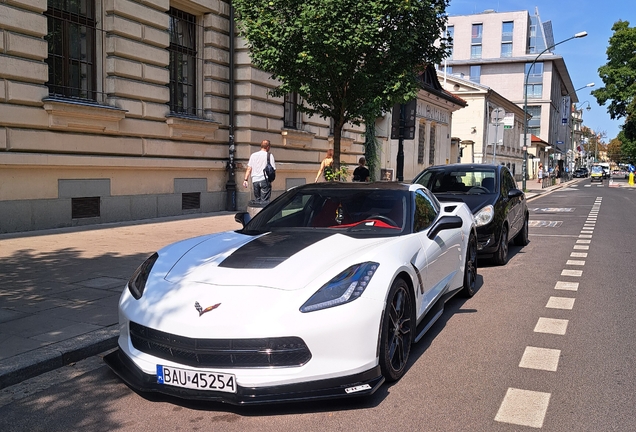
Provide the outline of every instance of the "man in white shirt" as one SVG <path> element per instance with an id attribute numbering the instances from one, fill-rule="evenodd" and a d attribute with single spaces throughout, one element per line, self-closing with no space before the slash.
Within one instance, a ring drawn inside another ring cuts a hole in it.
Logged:
<path id="1" fill-rule="evenodd" d="M 273 155 L 269 154 L 270 146 L 270 140 L 263 140 L 260 147 L 261 147 L 260 151 L 251 154 L 245 175 L 243 184 L 246 189 L 248 186 L 248 178 L 251 177 L 254 194 L 254 202 L 257 203 L 265 204 L 269 202 L 271 194 L 271 183 L 265 178 L 264 171 L 267 163 L 268 155 L 269 155 L 271 165 L 275 169 L 275 163 Z"/>

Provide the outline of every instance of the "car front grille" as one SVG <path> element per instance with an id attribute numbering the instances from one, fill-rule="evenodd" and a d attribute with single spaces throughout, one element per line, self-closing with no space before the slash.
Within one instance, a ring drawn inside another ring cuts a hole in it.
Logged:
<path id="1" fill-rule="evenodd" d="M 194 367 L 242 368 L 285 367 L 300 366 L 307 363 L 311 358 L 311 353 L 302 339 L 298 337 L 288 337 L 249 339 L 198 339 L 175 335 L 146 327 L 130 321 L 129 328 L 132 345 L 140 351 L 159 358 Z"/>

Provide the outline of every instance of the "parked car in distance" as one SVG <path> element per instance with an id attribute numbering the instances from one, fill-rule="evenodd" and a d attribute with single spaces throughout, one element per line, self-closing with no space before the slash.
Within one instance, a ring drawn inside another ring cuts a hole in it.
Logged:
<path id="1" fill-rule="evenodd" d="M 583 167 L 576 169 L 573 174 L 573 177 L 576 178 L 584 178 L 588 177 L 589 173 L 589 171 L 586 167 Z"/>
<path id="2" fill-rule="evenodd" d="M 603 180 L 605 176 L 604 175 L 604 171 L 602 167 L 597 165 L 593 166 L 592 167 L 591 172 L 589 177 L 591 182 L 598 181 L 602 183 Z"/>
<path id="3" fill-rule="evenodd" d="M 460 201 L 466 203 L 474 215 L 477 229 L 478 255 L 492 257 L 495 264 L 504 265 L 508 262 L 509 243 L 513 238 L 516 245 L 523 246 L 528 244 L 528 227 L 529 213 L 524 192 L 518 188 L 517 184 L 509 170 L 504 165 L 474 164 L 449 164 L 429 167 L 415 177 L 412 182 L 426 186 L 442 203 Z"/>
<path id="4" fill-rule="evenodd" d="M 365 396 L 371 395 L 385 382 L 400 380 L 411 361 L 411 348 L 443 313 L 445 303 L 457 293 L 470 297 L 476 290 L 477 243 L 473 214 L 464 203 L 441 204 L 430 191 L 420 185 L 391 182 L 363 183 L 332 182 L 303 185 L 289 189 L 252 217 L 244 211 L 234 217 L 244 228 L 180 241 L 156 252 L 134 272 L 119 300 L 119 348 L 103 359 L 125 382 L 138 391 L 163 393 L 187 399 L 200 399 L 240 405 Z"/>

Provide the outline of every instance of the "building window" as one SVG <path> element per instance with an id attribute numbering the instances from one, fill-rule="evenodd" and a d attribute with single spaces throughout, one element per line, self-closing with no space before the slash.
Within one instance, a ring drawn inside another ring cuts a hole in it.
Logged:
<path id="1" fill-rule="evenodd" d="M 528 121 L 528 133 L 536 136 L 540 136 L 541 112 L 541 106 L 527 106 L 527 113 L 532 117 Z"/>
<path id="2" fill-rule="evenodd" d="M 174 8 L 169 8 L 169 14 L 170 18 L 169 25 L 170 44 L 168 49 L 170 57 L 170 81 L 169 85 L 170 93 L 170 111 L 173 113 L 197 116 L 196 55 L 197 57 L 196 17 L 192 15 Z"/>
<path id="3" fill-rule="evenodd" d="M 435 156 L 436 134 L 436 128 L 435 124 L 431 124 L 430 126 L 429 143 L 429 165 L 431 165 L 435 164 Z"/>
<path id="4" fill-rule="evenodd" d="M 300 129 L 301 126 L 300 115 L 301 114 L 298 109 L 298 95 L 296 92 L 292 92 L 286 94 L 284 98 L 284 127 L 291 129 Z M 330 128 L 333 129 L 333 126 L 330 125 Z"/>
<path id="5" fill-rule="evenodd" d="M 480 65 L 472 65 L 474 66 L 470 66 L 470 74 L 469 78 L 471 82 L 480 83 L 481 67 Z"/>
<path id="6" fill-rule="evenodd" d="M 424 158 L 426 142 L 426 127 L 425 123 L 420 123 L 419 127 L 418 138 L 418 149 L 417 164 L 424 164 Z"/>
<path id="7" fill-rule="evenodd" d="M 449 59 L 453 59 L 454 45 L 454 26 L 448 26 L 447 29 L 447 37 L 449 40 L 450 50 Z"/>
<path id="8" fill-rule="evenodd" d="M 482 38 L 483 24 L 472 24 L 471 43 L 471 58 L 481 58 L 482 52 Z"/>
<path id="9" fill-rule="evenodd" d="M 512 47 L 514 23 L 512 22 L 502 22 L 502 30 L 501 53 L 501 57 L 512 57 Z"/>
<path id="10" fill-rule="evenodd" d="M 543 63 L 536 63 L 533 65 L 530 63 L 525 64 L 525 71 L 527 79 L 527 83 L 526 92 L 527 98 L 538 99 L 542 97 L 543 69 Z M 531 65 L 532 65 L 532 69 L 530 69 Z"/>
<path id="11" fill-rule="evenodd" d="M 96 101 L 96 91 L 95 42 L 96 34 L 95 5 L 93 0 L 48 0 L 48 8 L 46 12 L 48 28 L 46 39 L 48 43 L 48 54 L 47 61 L 49 73 L 48 87 L 51 96 L 56 96 Z"/>
<path id="12" fill-rule="evenodd" d="M 482 57 L 482 46 L 480 45 L 471 45 L 471 59 L 478 59 Z"/>
<path id="13" fill-rule="evenodd" d="M 528 99 L 538 99 L 542 98 L 542 84 L 528 84 L 526 88 L 527 96 Z"/>

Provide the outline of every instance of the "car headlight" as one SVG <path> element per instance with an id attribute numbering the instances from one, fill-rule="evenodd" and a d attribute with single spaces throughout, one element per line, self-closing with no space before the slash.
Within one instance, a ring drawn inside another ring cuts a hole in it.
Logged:
<path id="1" fill-rule="evenodd" d="M 138 300 L 142 297 L 146 284 L 148 277 L 153 266 L 159 256 L 157 252 L 156 252 L 151 256 L 138 267 L 133 274 L 129 280 L 127 286 L 132 296 L 137 300 Z"/>
<path id="2" fill-rule="evenodd" d="M 493 220 L 494 216 L 494 207 L 491 205 L 487 205 L 476 213 L 474 216 L 475 226 L 478 227 L 483 226 L 489 223 Z"/>
<path id="3" fill-rule="evenodd" d="M 373 262 L 365 262 L 350 267 L 339 274 L 322 287 L 306 302 L 301 306 L 300 311 L 304 313 L 329 308 L 350 302 L 360 297 L 368 285 L 375 272 L 380 264 Z"/>

